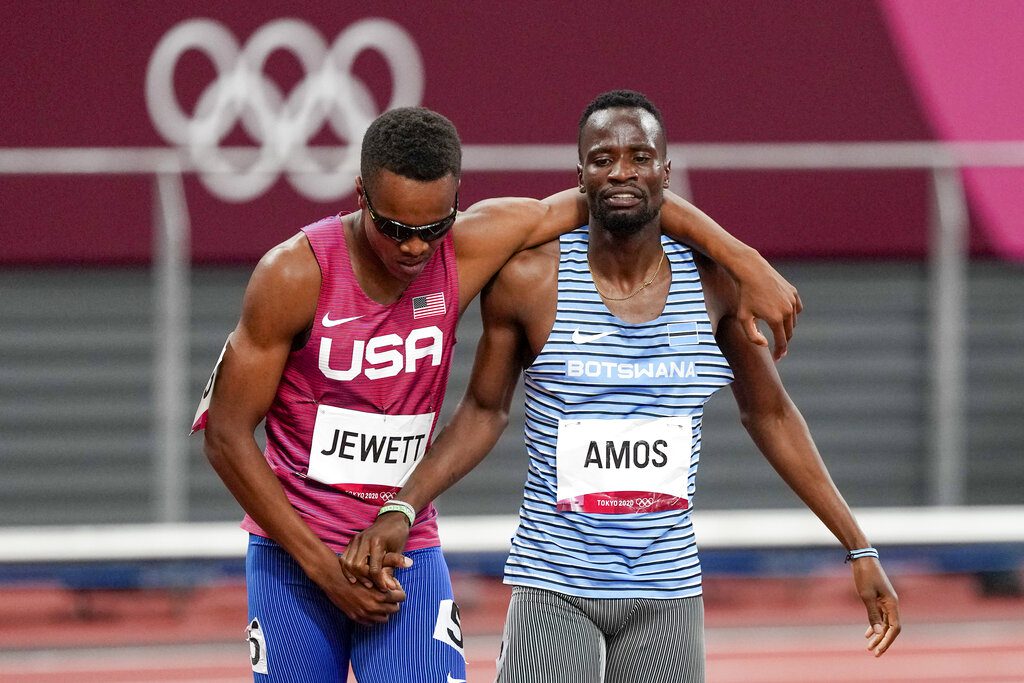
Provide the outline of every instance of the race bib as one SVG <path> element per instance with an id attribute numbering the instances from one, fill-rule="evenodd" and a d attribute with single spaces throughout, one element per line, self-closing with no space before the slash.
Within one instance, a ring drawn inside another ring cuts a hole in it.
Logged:
<path id="1" fill-rule="evenodd" d="M 227 346 L 228 341 L 226 341 L 218 357 L 213 370 L 205 387 L 195 414 L 192 426 L 190 431 L 190 435 L 205 428 L 207 423 L 208 412 L 215 383 Z"/>
<path id="2" fill-rule="evenodd" d="M 453 599 L 440 600 L 433 634 L 433 638 L 442 642 L 457 650 L 465 661 L 464 639 L 461 626 L 460 609 Z M 453 680 L 449 675 L 449 681 Z"/>
<path id="3" fill-rule="evenodd" d="M 383 504 L 399 490 L 426 451 L 435 413 L 416 415 L 390 415 L 360 412 L 320 404 L 315 421 L 307 477 L 356 495 L 366 500 Z"/>
<path id="4" fill-rule="evenodd" d="M 688 508 L 688 481 L 692 449 L 692 427 L 690 415 L 667 418 L 607 420 L 560 420 L 556 451 L 557 479 L 557 510 L 604 514 L 642 513 Z"/>

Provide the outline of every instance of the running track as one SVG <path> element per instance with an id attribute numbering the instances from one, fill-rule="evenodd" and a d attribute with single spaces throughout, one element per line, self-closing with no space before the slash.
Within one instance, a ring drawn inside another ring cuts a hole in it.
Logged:
<path id="1" fill-rule="evenodd" d="M 1024 598 L 979 598 L 969 578 L 901 577 L 897 582 L 903 606 L 905 629 L 893 650 L 879 660 L 862 651 L 862 611 L 844 578 L 807 581 L 711 580 L 706 588 L 709 683 L 937 682 L 1024 683 Z M 53 683 L 65 681 L 127 683 L 190 681 L 197 683 L 232 683 L 250 680 L 241 633 L 244 626 L 244 591 L 235 584 L 180 595 L 163 592 L 109 593 L 82 596 L 51 588 L 0 589 L 0 683 Z M 493 658 L 497 651 L 507 591 L 490 579 L 457 577 L 456 590 L 464 610 L 467 646 L 470 665 L 468 683 L 493 681 Z"/>

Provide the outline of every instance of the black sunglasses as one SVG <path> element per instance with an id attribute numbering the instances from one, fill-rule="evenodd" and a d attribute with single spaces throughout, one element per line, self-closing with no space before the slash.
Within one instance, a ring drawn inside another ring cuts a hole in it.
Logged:
<path id="1" fill-rule="evenodd" d="M 367 192 L 364 187 L 363 196 L 366 201 L 368 211 L 373 222 L 378 231 L 387 237 L 399 243 L 403 242 L 415 236 L 426 242 L 434 241 L 444 236 L 452 227 L 457 217 L 458 211 L 458 192 L 455 197 L 455 204 L 450 215 L 436 222 L 418 226 L 411 226 L 387 217 L 379 215 L 374 209 Z"/>

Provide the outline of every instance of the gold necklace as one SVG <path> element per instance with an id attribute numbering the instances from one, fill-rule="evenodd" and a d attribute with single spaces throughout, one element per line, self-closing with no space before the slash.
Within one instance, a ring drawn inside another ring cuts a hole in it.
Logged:
<path id="1" fill-rule="evenodd" d="M 665 252 L 663 250 L 657 266 L 653 274 L 639 286 L 636 290 L 624 297 L 613 297 L 606 294 L 598 287 L 590 262 L 588 254 L 588 267 L 594 286 L 596 290 L 602 298 L 611 301 L 624 301 L 632 298 L 652 284 L 658 275 L 665 258 Z"/>

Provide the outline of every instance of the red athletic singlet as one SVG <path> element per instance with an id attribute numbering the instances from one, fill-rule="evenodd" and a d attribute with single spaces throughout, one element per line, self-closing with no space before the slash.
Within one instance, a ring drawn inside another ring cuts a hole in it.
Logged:
<path id="1" fill-rule="evenodd" d="M 341 219 L 335 215 L 303 228 L 321 269 L 322 282 L 310 338 L 302 348 L 290 354 L 266 421 L 267 444 L 265 455 L 295 509 L 318 536 L 336 551 L 343 551 L 353 535 L 371 525 L 380 507 L 396 493 L 426 450 L 444 398 L 459 312 L 457 268 L 452 235 L 447 235 L 426 266 L 394 304 L 380 305 L 366 296 L 353 273 Z M 431 504 L 416 518 L 406 547 L 410 550 L 438 545 L 435 508 Z M 242 528 L 260 535 L 268 535 L 247 515 Z"/>

